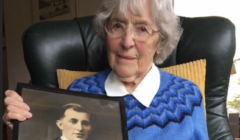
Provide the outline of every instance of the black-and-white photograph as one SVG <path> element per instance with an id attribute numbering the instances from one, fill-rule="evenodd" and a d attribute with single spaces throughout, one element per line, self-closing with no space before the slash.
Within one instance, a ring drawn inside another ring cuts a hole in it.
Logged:
<path id="1" fill-rule="evenodd" d="M 65 14 L 70 13 L 70 0 L 38 0 L 39 4 L 39 16 L 40 20 L 42 20 L 50 18 L 61 15 Z"/>
<path id="2" fill-rule="evenodd" d="M 125 119 L 124 101 L 120 98 L 110 98 L 103 96 L 92 94 L 87 93 L 75 92 L 64 90 L 45 88 L 40 87 L 27 84 L 18 83 L 17 89 L 18 93 L 22 96 L 24 100 L 30 107 L 30 112 L 33 114 L 32 118 L 23 122 L 15 122 L 14 125 L 13 136 L 13 140 L 125 140 L 127 139 L 126 118 Z"/>

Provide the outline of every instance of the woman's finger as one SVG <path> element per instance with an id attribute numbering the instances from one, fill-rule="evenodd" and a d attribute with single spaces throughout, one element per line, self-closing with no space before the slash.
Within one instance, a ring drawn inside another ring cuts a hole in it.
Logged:
<path id="1" fill-rule="evenodd" d="M 25 103 L 21 101 L 19 101 L 12 97 L 7 97 L 4 99 L 4 103 L 7 108 L 10 104 L 11 105 L 14 106 L 20 109 L 23 109 L 29 111 L 30 109 L 30 107 Z"/>
<path id="2" fill-rule="evenodd" d="M 3 121 L 6 125 L 12 129 L 13 127 L 12 121 L 10 120 L 26 121 L 24 120 L 28 119 L 21 114 L 16 113 L 12 112 L 5 112 L 3 116 Z"/>
<path id="3" fill-rule="evenodd" d="M 21 121 L 25 121 L 27 118 L 21 114 L 12 112 L 8 112 L 6 115 L 6 121 L 16 120 Z M 10 120 L 10 118 L 11 118 L 11 119 Z"/>
<path id="4" fill-rule="evenodd" d="M 12 90 L 9 90 L 5 91 L 6 98 L 7 97 L 11 97 L 17 99 L 18 101 L 22 101 L 23 103 L 23 100 L 21 96 L 16 92 Z"/>
<path id="5" fill-rule="evenodd" d="M 18 121 L 20 121 L 26 118 L 31 118 L 32 117 L 32 113 L 31 113 L 28 111 L 21 109 L 20 109 L 17 107 L 12 105 L 8 105 L 6 109 L 7 114 L 8 113 L 12 113 L 13 115 L 13 113 L 17 114 L 21 114 L 19 115 L 25 118 L 20 118 L 22 119 Z M 15 118 L 9 118 L 12 119 L 17 119 Z M 13 116 L 8 116 L 11 117 L 15 117 Z"/>

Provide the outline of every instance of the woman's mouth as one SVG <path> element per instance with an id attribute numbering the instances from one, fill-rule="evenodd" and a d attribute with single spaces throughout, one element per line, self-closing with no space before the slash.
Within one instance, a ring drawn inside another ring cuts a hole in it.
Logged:
<path id="1" fill-rule="evenodd" d="M 125 55 L 118 55 L 120 54 L 116 55 L 121 59 L 129 60 L 133 60 L 137 58 Z"/>

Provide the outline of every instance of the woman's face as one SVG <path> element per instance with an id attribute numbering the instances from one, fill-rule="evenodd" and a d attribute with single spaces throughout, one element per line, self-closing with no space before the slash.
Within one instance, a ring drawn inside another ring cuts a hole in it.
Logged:
<path id="1" fill-rule="evenodd" d="M 137 40 L 132 37 L 131 32 L 128 28 L 123 36 L 119 38 L 113 38 L 109 35 L 107 34 L 106 40 L 108 48 L 108 57 L 110 66 L 116 73 L 123 82 L 132 82 L 138 78 L 138 77 L 145 76 L 146 74 L 151 68 L 153 61 L 154 54 L 156 53 L 157 49 L 156 45 L 158 41 L 159 37 L 158 33 L 154 34 L 146 40 L 142 41 Z M 134 26 L 139 24 L 143 24 L 150 27 L 154 30 L 158 30 L 157 26 L 153 23 L 151 16 L 150 8 L 149 4 L 147 5 L 146 6 L 146 12 L 140 16 L 136 16 L 129 14 L 130 16 L 129 17 L 117 16 L 120 15 L 113 12 L 110 19 L 110 22 L 115 22 L 113 23 L 119 22 L 128 26 Z"/>
<path id="2" fill-rule="evenodd" d="M 72 109 L 67 109 L 65 112 L 64 117 L 60 120 L 57 121 L 58 128 L 59 127 L 62 131 L 62 135 L 63 135 L 70 140 L 86 140 L 91 130 L 91 126 L 88 114 L 84 112 L 77 112 Z"/>

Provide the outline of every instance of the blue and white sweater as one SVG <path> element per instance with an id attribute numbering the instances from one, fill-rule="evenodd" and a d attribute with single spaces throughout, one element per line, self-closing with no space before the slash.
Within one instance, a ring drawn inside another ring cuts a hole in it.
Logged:
<path id="1" fill-rule="evenodd" d="M 161 75 L 160 80 L 161 83 L 158 91 L 151 103 L 149 107 L 143 106 L 135 97 L 130 94 L 123 97 L 125 102 L 126 115 L 127 119 L 128 134 L 129 140 L 208 140 L 208 136 L 205 116 L 204 113 L 204 108 L 201 93 L 198 87 L 193 83 L 187 80 L 171 74 L 164 72 L 159 69 L 160 75 Z M 106 95 L 106 90 L 105 92 L 104 85 L 105 81 L 111 71 L 110 69 L 90 76 L 86 77 L 75 80 L 68 88 L 70 90 L 102 95 Z"/>

